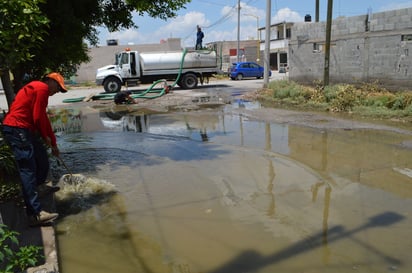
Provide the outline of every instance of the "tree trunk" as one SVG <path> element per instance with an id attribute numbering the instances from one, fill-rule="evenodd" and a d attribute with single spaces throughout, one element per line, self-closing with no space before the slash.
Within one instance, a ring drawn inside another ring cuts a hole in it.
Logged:
<path id="1" fill-rule="evenodd" d="M 8 106 L 9 109 L 10 107 L 12 102 L 14 101 L 15 95 L 12 85 L 9 72 L 8 70 L 0 70 L 0 76 L 6 97 Z"/>
<path id="2" fill-rule="evenodd" d="M 16 68 L 11 70 L 12 76 L 13 74 L 13 79 L 12 83 L 15 94 L 24 86 L 23 79 L 26 71 L 18 66 Z"/>

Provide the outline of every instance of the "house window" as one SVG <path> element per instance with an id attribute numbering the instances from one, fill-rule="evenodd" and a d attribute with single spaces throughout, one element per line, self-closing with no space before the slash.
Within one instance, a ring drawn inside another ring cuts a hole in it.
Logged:
<path id="1" fill-rule="evenodd" d="M 291 29 L 289 28 L 287 29 L 286 30 L 286 38 L 289 38 L 290 40 L 291 36 Z"/>
<path id="2" fill-rule="evenodd" d="M 313 53 L 318 53 L 322 52 L 323 48 L 323 45 L 322 45 L 318 43 L 313 43 Z"/>
<path id="3" fill-rule="evenodd" d="M 407 34 L 405 35 L 401 35 L 401 41 L 412 41 L 412 34 Z"/>

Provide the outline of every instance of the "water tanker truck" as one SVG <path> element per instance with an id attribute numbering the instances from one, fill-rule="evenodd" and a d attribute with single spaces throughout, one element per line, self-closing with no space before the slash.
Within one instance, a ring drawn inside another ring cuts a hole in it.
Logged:
<path id="1" fill-rule="evenodd" d="M 184 89 L 192 89 L 197 87 L 199 81 L 203 84 L 205 78 L 221 73 L 219 61 L 215 51 L 204 50 L 156 52 L 146 52 L 142 53 L 128 49 L 116 54 L 114 65 L 108 65 L 97 69 L 96 78 L 96 84 L 104 86 L 104 90 L 109 93 L 120 92 L 122 85 L 132 86 L 141 83 L 151 83 L 155 81 L 163 79 L 173 81 L 178 80 L 176 84 Z"/>

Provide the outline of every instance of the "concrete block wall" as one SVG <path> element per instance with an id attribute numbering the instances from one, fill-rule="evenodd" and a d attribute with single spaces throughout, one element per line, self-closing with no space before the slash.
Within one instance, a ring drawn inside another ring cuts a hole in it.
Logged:
<path id="1" fill-rule="evenodd" d="M 369 17 L 365 15 L 352 17 L 341 17 L 334 20 L 332 26 L 332 37 L 330 55 L 330 82 L 335 83 L 339 82 L 346 83 L 371 82 L 376 80 L 391 89 L 412 89 L 412 41 L 407 41 L 405 37 L 412 34 L 412 8 L 408 9 L 396 10 L 373 14 Z M 324 64 L 324 51 L 326 22 L 317 23 L 296 23 L 292 30 L 292 37 L 289 44 L 289 76 L 291 80 L 304 83 L 311 83 L 316 80 L 323 80 Z"/>

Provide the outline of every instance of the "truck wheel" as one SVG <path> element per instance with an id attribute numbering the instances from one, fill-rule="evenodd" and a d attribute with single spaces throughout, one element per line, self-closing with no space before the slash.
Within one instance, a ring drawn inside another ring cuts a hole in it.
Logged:
<path id="1" fill-rule="evenodd" d="M 191 73 L 190 73 L 183 75 L 179 85 L 184 89 L 192 89 L 197 87 L 198 83 L 198 79 L 196 75 Z"/>
<path id="2" fill-rule="evenodd" d="M 121 82 L 118 78 L 114 77 L 110 77 L 104 81 L 104 86 L 105 92 L 110 93 L 116 93 L 120 91 L 121 89 Z"/>

